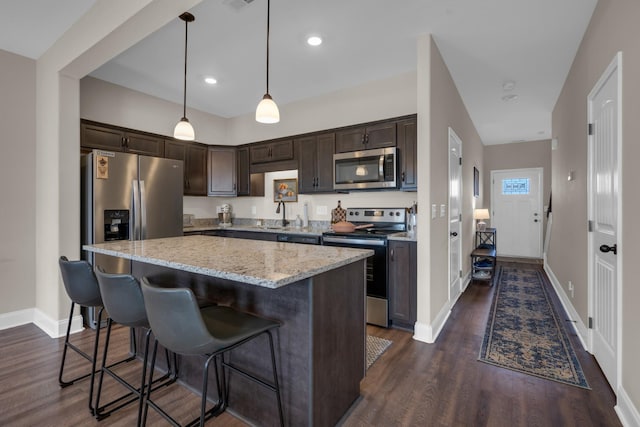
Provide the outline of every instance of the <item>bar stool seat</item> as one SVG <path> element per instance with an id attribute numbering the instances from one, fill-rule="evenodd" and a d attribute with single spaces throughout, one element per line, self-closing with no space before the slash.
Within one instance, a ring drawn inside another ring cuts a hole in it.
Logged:
<path id="1" fill-rule="evenodd" d="M 72 301 L 70 311 L 58 379 L 60 386 L 64 388 L 73 384 L 77 381 L 90 377 L 89 398 L 89 407 L 91 414 L 95 416 L 95 408 L 93 404 L 93 394 L 100 334 L 100 328 L 103 311 L 103 303 L 98 283 L 91 266 L 87 261 L 81 260 L 69 261 L 67 257 L 61 256 L 58 261 L 66 293 Z M 88 354 L 70 342 L 70 332 L 75 304 L 90 308 L 99 308 L 95 337 L 92 355 Z M 68 349 L 73 350 L 91 364 L 91 371 L 85 374 L 80 375 L 70 380 L 63 380 L 66 358 Z M 110 365 L 112 366 L 132 360 L 131 356 Z"/>
<path id="2" fill-rule="evenodd" d="M 109 315 L 107 322 L 107 333 L 95 404 L 97 418 L 102 419 L 108 416 L 113 412 L 133 402 L 138 400 L 138 424 L 140 423 L 142 408 L 143 397 L 145 390 L 151 329 L 149 324 L 139 283 L 133 276 L 126 274 L 106 274 L 99 269 L 95 272 L 98 282 L 104 305 Z M 139 387 L 132 385 L 106 365 L 110 334 L 113 322 L 132 328 L 146 328 L 144 354 L 141 378 Z M 110 376 L 126 388 L 129 392 L 101 406 L 100 402 L 103 383 L 105 374 Z M 167 385 L 176 379 L 175 370 L 171 371 L 171 362 L 167 350 L 166 355 L 168 369 L 166 374 L 155 382 L 161 382 L 157 387 Z M 173 367 L 177 366 L 174 354 Z"/>
<path id="3" fill-rule="evenodd" d="M 188 424 L 204 426 L 205 420 L 218 415 L 226 409 L 228 401 L 228 388 L 226 384 L 225 369 L 234 371 L 274 392 L 276 396 L 280 424 L 284 425 L 283 415 L 273 341 L 272 330 L 280 326 L 279 322 L 263 318 L 224 306 L 214 306 L 199 308 L 194 292 L 187 288 L 171 288 L 159 287 L 149 283 L 148 278 L 142 278 L 141 286 L 148 318 L 156 339 L 152 359 L 150 381 L 153 374 L 153 369 L 158 343 L 176 354 L 207 356 L 204 365 L 200 417 Z M 268 334 L 272 365 L 273 382 L 269 383 L 224 360 L 225 353 L 263 334 Z M 213 360 L 218 396 L 218 400 L 212 408 L 206 410 L 208 373 L 209 365 Z M 145 395 L 142 425 L 145 425 L 149 405 L 174 425 L 180 425 L 152 400 L 150 391 Z M 219 361 L 221 366 L 219 374 L 218 370 Z"/>

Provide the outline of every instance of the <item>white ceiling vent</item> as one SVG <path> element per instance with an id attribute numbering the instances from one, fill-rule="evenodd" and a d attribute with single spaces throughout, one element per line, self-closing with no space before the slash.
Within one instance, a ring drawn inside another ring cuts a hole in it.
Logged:
<path id="1" fill-rule="evenodd" d="M 233 9 L 237 11 L 239 11 L 253 2 L 255 0 L 224 0 L 224 4 L 229 6 Z"/>

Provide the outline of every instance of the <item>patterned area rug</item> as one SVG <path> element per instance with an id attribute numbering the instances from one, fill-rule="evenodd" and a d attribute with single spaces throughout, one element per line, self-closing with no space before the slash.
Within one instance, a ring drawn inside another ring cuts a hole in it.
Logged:
<path id="1" fill-rule="evenodd" d="M 558 315 L 551 301 L 544 283 L 543 273 L 539 270 L 504 267 L 499 271 L 495 293 L 479 358 L 483 362 L 562 383 L 590 389 L 575 353 L 565 331 L 563 318 Z"/>
<path id="2" fill-rule="evenodd" d="M 367 369 L 381 356 L 392 343 L 392 341 L 377 337 L 369 335 L 367 335 L 366 347 L 367 349 Z"/>

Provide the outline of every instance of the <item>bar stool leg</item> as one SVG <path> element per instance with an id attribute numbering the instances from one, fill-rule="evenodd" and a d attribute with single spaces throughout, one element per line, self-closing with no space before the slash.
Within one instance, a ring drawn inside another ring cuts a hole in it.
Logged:
<path id="1" fill-rule="evenodd" d="M 284 422 L 283 411 L 282 407 L 280 390 L 277 371 L 275 355 L 272 333 L 268 329 L 267 333 L 269 340 L 271 357 L 272 363 L 274 382 L 275 391 L 277 400 L 280 422 L 281 426 L 284 427 Z"/>
<path id="2" fill-rule="evenodd" d="M 61 363 L 59 374 L 59 385 L 64 388 L 70 385 L 79 378 L 69 381 L 71 382 L 66 382 L 62 379 L 65 363 L 67 351 L 69 344 L 69 339 L 72 320 L 75 303 L 72 301 L 66 334 Z"/>

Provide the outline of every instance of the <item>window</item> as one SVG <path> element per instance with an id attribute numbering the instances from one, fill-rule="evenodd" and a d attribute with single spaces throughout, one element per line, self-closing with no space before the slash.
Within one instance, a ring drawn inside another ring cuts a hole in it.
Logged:
<path id="1" fill-rule="evenodd" d="M 515 178 L 513 179 L 506 179 L 502 180 L 502 195 L 525 195 L 529 194 L 530 184 L 529 178 Z"/>

